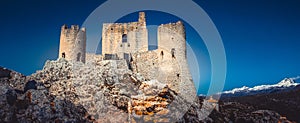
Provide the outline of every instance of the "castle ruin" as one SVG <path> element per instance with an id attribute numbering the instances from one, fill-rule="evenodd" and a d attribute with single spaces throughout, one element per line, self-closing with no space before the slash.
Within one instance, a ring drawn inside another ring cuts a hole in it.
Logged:
<path id="1" fill-rule="evenodd" d="M 110 55 L 115 54 L 119 57 L 118 58 L 124 59 L 128 59 L 131 53 L 148 51 L 148 31 L 146 27 L 145 13 L 141 12 L 140 14 L 139 12 L 139 17 L 138 22 L 122 23 L 105 23 L 103 24 L 102 43 L 102 54 Z"/>
<path id="2" fill-rule="evenodd" d="M 65 25 L 64 24 L 61 28 L 60 40 L 59 57 L 60 58 L 64 58 L 68 60 L 75 61 L 79 61 L 85 63 L 86 59 L 86 33 L 85 28 L 81 28 L 80 30 L 78 25 L 73 25 L 69 28 Z"/>
<path id="3" fill-rule="evenodd" d="M 146 25 L 146 17 L 144 12 L 140 12 L 138 22 L 120 23 L 104 23 L 102 31 L 102 55 L 90 54 L 86 53 L 86 34 L 84 28 L 80 29 L 76 26 L 72 25 L 70 29 L 63 25 L 61 32 L 60 45 L 59 58 L 64 58 L 67 60 L 85 62 L 108 60 L 126 60 L 129 69 L 144 76 L 146 80 L 156 79 L 167 84 L 175 90 L 187 91 L 190 88 L 179 88 L 180 84 L 193 83 L 192 78 L 189 72 L 186 53 L 186 38 L 184 24 L 180 21 L 175 23 L 163 24 L 158 27 L 157 36 L 158 49 L 149 51 L 148 48 L 148 31 Z"/>

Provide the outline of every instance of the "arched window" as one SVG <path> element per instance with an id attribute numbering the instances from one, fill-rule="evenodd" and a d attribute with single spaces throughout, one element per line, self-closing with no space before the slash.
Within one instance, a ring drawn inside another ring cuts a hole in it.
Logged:
<path id="1" fill-rule="evenodd" d="M 62 53 L 62 58 L 65 58 L 65 52 Z"/>
<path id="2" fill-rule="evenodd" d="M 127 34 L 123 34 L 122 37 L 122 43 L 127 43 Z"/>
<path id="3" fill-rule="evenodd" d="M 77 56 L 77 61 L 80 61 L 81 57 L 81 53 L 78 53 Z"/>

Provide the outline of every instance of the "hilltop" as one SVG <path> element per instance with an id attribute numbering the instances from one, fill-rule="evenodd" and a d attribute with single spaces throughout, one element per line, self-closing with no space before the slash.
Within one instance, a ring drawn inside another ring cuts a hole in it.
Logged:
<path id="1" fill-rule="evenodd" d="M 17 72 L 2 68 L 0 70 L 0 105 L 1 109 L 0 116 L 1 122 L 241 122 L 245 121 L 250 122 L 256 122 L 269 121 L 267 122 L 289 121 L 285 119 L 281 119 L 283 115 L 263 107 L 256 107 L 250 104 L 245 104 L 237 99 L 233 99 L 229 101 L 214 102 L 201 98 L 197 98 L 191 102 L 188 100 L 189 96 L 185 96 L 172 89 L 166 84 L 157 80 L 147 80 L 140 74 L 129 70 L 125 60 L 109 60 L 85 63 L 79 62 L 71 62 L 62 58 L 55 61 L 47 61 L 43 69 L 29 76 L 25 76 Z"/>

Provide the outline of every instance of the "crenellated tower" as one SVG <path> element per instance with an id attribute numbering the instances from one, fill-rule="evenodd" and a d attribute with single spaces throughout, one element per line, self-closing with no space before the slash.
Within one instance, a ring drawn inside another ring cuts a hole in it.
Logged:
<path id="1" fill-rule="evenodd" d="M 60 40 L 59 57 L 60 58 L 65 58 L 66 60 L 75 61 L 79 61 L 85 63 L 86 53 L 86 32 L 85 28 L 79 28 L 79 26 L 77 25 L 71 25 L 71 27 L 69 29 L 67 25 L 63 25 L 61 28 Z"/>

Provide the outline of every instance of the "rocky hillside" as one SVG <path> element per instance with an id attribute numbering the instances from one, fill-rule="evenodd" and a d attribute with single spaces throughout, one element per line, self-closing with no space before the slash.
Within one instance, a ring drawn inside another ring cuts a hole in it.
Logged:
<path id="1" fill-rule="evenodd" d="M 156 80 L 146 80 L 143 76 L 128 69 L 127 65 L 125 60 L 113 60 L 97 61 L 84 64 L 79 62 L 69 62 L 63 59 L 59 59 L 55 61 L 47 61 L 43 69 L 29 76 L 25 76 L 19 73 L 0 67 L 0 122 L 95 122 L 168 122 L 262 122 L 276 122 L 281 121 L 281 115 L 273 111 L 259 109 L 250 105 L 236 102 L 223 102 L 219 103 L 196 98 L 193 102 L 186 101 L 186 98 L 170 88 L 165 84 Z"/>
<path id="2" fill-rule="evenodd" d="M 168 122 L 177 121 L 200 122 L 198 117 L 197 110 L 200 107 L 196 100 L 193 104 L 185 101 L 184 97 L 180 96 L 166 85 L 161 83 L 156 80 L 146 80 L 140 75 L 129 70 L 124 60 L 104 61 L 84 64 L 78 62 L 72 63 L 62 59 L 55 61 L 47 61 L 43 69 L 29 76 L 25 76 L 16 72 L 1 68 L 0 91 L 0 122 L 12 122 L 16 121 L 23 122 L 45 122 L 49 121 L 58 122 L 136 122 Z M 183 116 L 185 112 L 189 112 L 189 115 Z"/>

